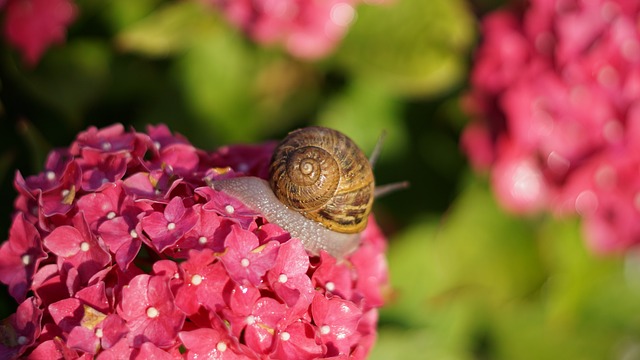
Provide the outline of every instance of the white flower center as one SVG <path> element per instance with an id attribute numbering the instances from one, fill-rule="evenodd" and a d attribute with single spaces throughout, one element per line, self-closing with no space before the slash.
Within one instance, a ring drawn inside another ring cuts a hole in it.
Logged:
<path id="1" fill-rule="evenodd" d="M 90 244 L 87 242 L 82 242 L 80 245 L 80 249 L 85 252 L 87 252 L 90 248 Z"/>
<path id="2" fill-rule="evenodd" d="M 31 262 L 31 256 L 27 254 L 26 254 L 21 257 L 22 264 L 26 266 L 30 264 Z"/>
<path id="3" fill-rule="evenodd" d="M 70 194 L 70 190 L 66 189 L 65 189 L 61 191 L 61 195 L 64 199 L 66 197 Z"/>
<path id="4" fill-rule="evenodd" d="M 114 211 L 110 211 L 107 215 L 107 219 L 111 220 L 112 219 L 116 217 L 116 213 Z"/>
<path id="5" fill-rule="evenodd" d="M 170 222 L 169 224 L 168 222 L 167 229 L 170 230 L 174 230 L 176 228 L 176 224 L 172 222 Z"/>
<path id="6" fill-rule="evenodd" d="M 104 151 L 108 151 L 111 150 L 112 146 L 111 143 L 107 142 L 103 142 L 101 145 L 101 146 Z"/>
<path id="7" fill-rule="evenodd" d="M 332 282 L 327 282 L 325 285 L 325 289 L 328 291 L 333 292 L 335 289 L 335 284 Z"/>
<path id="8" fill-rule="evenodd" d="M 19 336 L 17 339 L 18 344 L 20 345 L 24 345 L 28 343 L 28 338 L 25 336 Z"/>
<path id="9" fill-rule="evenodd" d="M 222 341 L 221 341 L 217 343 L 216 348 L 217 350 L 221 352 L 225 352 L 227 349 L 227 344 Z"/>
<path id="10" fill-rule="evenodd" d="M 130 236 L 135 239 L 136 238 L 138 238 L 138 235 L 136 231 L 134 230 L 136 229 L 132 229 L 130 232 Z"/>
<path id="11" fill-rule="evenodd" d="M 282 341 L 286 341 L 290 340 L 291 336 L 288 332 L 285 331 L 280 334 L 280 338 Z"/>
<path id="12" fill-rule="evenodd" d="M 229 214 L 233 214 L 235 212 L 235 208 L 231 205 L 226 205 L 225 207 L 225 211 Z"/>
<path id="13" fill-rule="evenodd" d="M 201 236 L 200 238 L 199 236 L 198 242 L 200 245 L 204 245 L 206 244 L 208 240 L 205 236 Z"/>
<path id="14" fill-rule="evenodd" d="M 152 319 L 157 317 L 158 315 L 159 317 L 159 312 L 155 307 L 151 306 L 146 310 L 146 314 L 148 318 Z"/>
<path id="15" fill-rule="evenodd" d="M 324 325 L 320 327 L 320 332 L 322 335 L 326 335 L 330 333 L 331 329 L 330 326 L 326 325 Z"/>
<path id="16" fill-rule="evenodd" d="M 46 175 L 47 180 L 52 181 L 56 178 L 56 174 L 52 171 L 48 171 L 47 170 Z"/>
<path id="17" fill-rule="evenodd" d="M 196 286 L 200 285 L 201 284 L 203 279 L 201 275 L 197 274 L 194 274 L 191 279 L 191 283 Z"/>
<path id="18" fill-rule="evenodd" d="M 103 330 L 101 328 L 97 328 L 99 329 L 96 329 L 95 334 L 97 338 L 102 338 L 104 334 L 103 335 Z"/>
<path id="19" fill-rule="evenodd" d="M 240 262 L 241 266 L 246 268 L 247 267 L 251 264 L 250 263 L 249 259 L 245 258 L 243 258 Z"/>
<path id="20" fill-rule="evenodd" d="M 288 278 L 286 274 L 280 274 L 278 278 L 278 282 L 282 283 L 286 283 L 288 280 Z"/>
<path id="21" fill-rule="evenodd" d="M 252 315 L 248 315 L 246 319 L 246 323 L 249 325 L 253 325 L 256 321 L 254 316 Z"/>

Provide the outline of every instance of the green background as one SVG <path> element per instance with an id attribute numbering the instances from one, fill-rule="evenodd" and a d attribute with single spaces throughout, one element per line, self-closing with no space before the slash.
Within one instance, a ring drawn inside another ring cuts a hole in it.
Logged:
<path id="1" fill-rule="evenodd" d="M 24 66 L 15 51 L 0 41 L 0 231 L 6 239 L 15 191 L 12 184 L 16 169 L 26 176 L 40 172 L 49 149 L 68 146 L 78 132 L 91 125 L 102 127 L 118 121 L 143 132 L 147 123 L 164 123 L 207 151 L 229 143 L 252 143 L 281 138 L 291 129 L 314 124 L 331 126 L 348 134 L 369 153 L 383 130 L 388 134 L 375 173 L 378 184 L 409 180 L 411 187 L 378 200 L 374 208 L 378 222 L 388 236 L 391 283 L 386 307 L 381 310 L 378 341 L 370 359 L 640 359 L 640 254 L 631 251 L 625 255 L 607 256 L 592 254 L 585 247 L 578 218 L 557 219 L 547 214 L 521 218 L 506 213 L 495 202 L 485 174 L 473 174 L 459 147 L 459 134 L 469 120 L 459 105 L 467 89 L 474 48 L 479 42 L 478 19 L 501 3 L 497 1 L 428 0 L 396 0 L 380 6 L 358 5 L 356 22 L 333 54 L 319 61 L 305 61 L 291 57 L 277 46 L 260 47 L 231 26 L 222 17 L 196 1 L 128 0 L 78 0 L 79 16 L 69 29 L 67 43 L 52 47 L 36 67 Z M 6 318 L 17 306 L 2 287 L 0 315 Z"/>

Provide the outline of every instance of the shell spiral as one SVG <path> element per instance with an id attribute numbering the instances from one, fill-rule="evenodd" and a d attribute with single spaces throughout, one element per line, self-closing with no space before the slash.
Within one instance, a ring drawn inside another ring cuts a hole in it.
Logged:
<path id="1" fill-rule="evenodd" d="M 282 140 L 274 152 L 270 167 L 270 185 L 277 198 L 288 207 L 299 212 L 305 217 L 318 222 L 331 230 L 344 233 L 358 233 L 366 227 L 368 215 L 373 202 L 374 178 L 370 163 L 365 155 L 351 139 L 336 130 L 320 127 L 309 127 L 294 131 Z"/>

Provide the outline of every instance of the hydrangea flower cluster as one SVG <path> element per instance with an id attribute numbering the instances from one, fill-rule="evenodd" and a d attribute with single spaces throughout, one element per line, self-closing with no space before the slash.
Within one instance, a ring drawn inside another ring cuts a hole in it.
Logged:
<path id="1" fill-rule="evenodd" d="M 20 50 L 26 63 L 31 65 L 36 64 L 46 49 L 52 44 L 62 42 L 65 37 L 67 27 L 76 18 L 76 8 L 72 1 L 68 0 L 0 0 L 0 12 L 4 12 L 4 33 L 7 41 Z"/>
<path id="2" fill-rule="evenodd" d="M 334 49 L 345 34 L 355 17 L 356 13 L 355 6 L 359 3 L 367 0 L 209 0 L 203 0 L 224 12 L 229 21 L 244 31 L 257 42 L 263 44 L 282 44 L 292 55 L 307 59 L 316 59 L 326 56 Z"/>
<path id="3" fill-rule="evenodd" d="M 146 133 L 127 131 L 120 123 L 103 129 L 91 128 L 79 134 L 70 147 L 50 152 L 43 173 L 25 178 L 17 171 L 14 184 L 18 192 L 9 238 L 0 248 L 0 278 L 19 305 L 16 312 L 0 325 L 0 358 L 121 359 L 125 358 L 156 359 L 310 359 L 315 358 L 364 359 L 376 338 L 377 308 L 381 306 L 388 275 L 384 254 L 386 242 L 372 218 L 362 237 L 362 245 L 346 259 L 337 259 L 323 252 L 318 257 L 307 253 L 298 239 L 229 196 L 206 185 L 217 179 L 248 175 L 266 177 L 274 144 L 226 146 L 210 153 L 193 147 L 183 136 L 172 134 L 165 125 L 149 126 Z"/>
<path id="4" fill-rule="evenodd" d="M 640 82 L 640 2 L 633 0 L 530 0 L 523 12 L 500 10 L 486 17 L 482 26 L 483 42 L 479 48 L 471 79 L 472 89 L 466 105 L 479 120 L 470 124 L 463 134 L 462 143 L 474 166 L 479 169 L 489 169 L 496 194 L 505 207 L 516 212 L 529 212 L 549 210 L 557 214 L 580 214 L 589 244 L 594 250 L 603 252 L 624 250 L 640 242 Z"/>

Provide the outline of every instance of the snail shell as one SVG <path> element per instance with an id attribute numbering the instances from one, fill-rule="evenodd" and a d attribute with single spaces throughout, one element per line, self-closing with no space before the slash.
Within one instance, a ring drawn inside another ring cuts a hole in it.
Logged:
<path id="1" fill-rule="evenodd" d="M 370 163 L 367 158 L 351 139 L 336 130 L 319 127 L 308 127 L 291 132 L 275 149 L 270 166 L 270 182 L 254 177 L 244 177 L 213 181 L 213 187 L 239 199 L 246 205 L 261 213 L 269 222 L 277 224 L 290 233 L 292 237 L 300 238 L 307 251 L 317 255 L 322 249 L 338 258 L 345 256 L 358 246 L 360 239 L 360 232 L 366 227 L 368 214 L 370 213 L 374 196 L 374 178 Z"/>
<path id="2" fill-rule="evenodd" d="M 368 215 L 373 204 L 374 178 L 369 160 L 351 139 L 336 130 L 320 127 L 308 127 L 291 132 L 275 149 L 270 166 L 270 184 L 277 198 L 288 207 L 297 211 L 307 218 L 320 223 L 329 229 L 344 233 L 358 233 L 366 227 Z"/>

